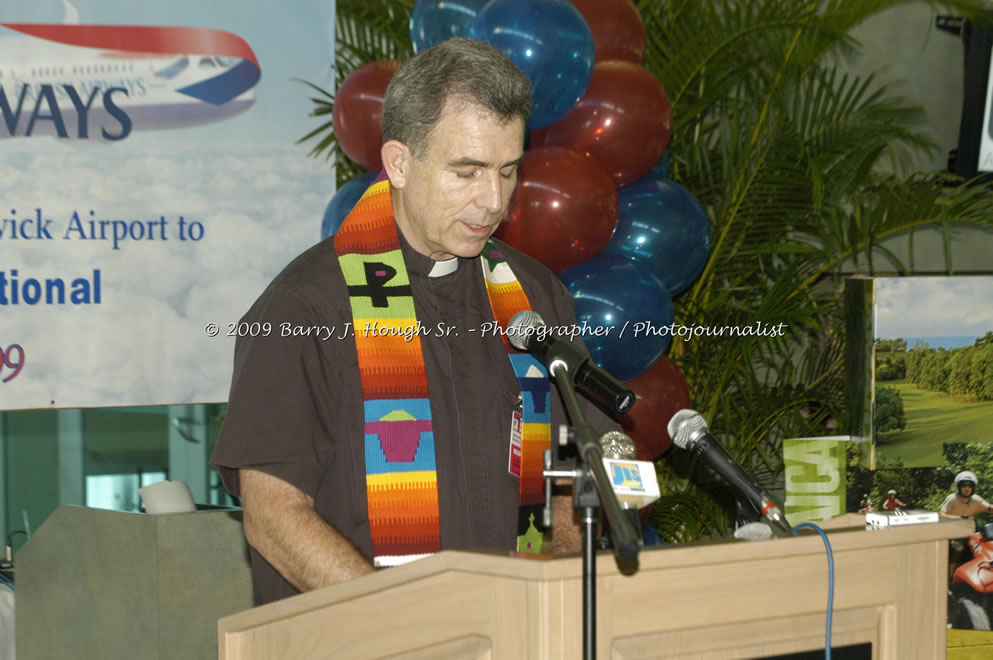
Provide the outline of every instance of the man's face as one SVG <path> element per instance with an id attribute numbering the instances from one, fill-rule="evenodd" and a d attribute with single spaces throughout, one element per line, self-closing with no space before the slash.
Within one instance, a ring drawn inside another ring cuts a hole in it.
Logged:
<path id="1" fill-rule="evenodd" d="M 969 498 L 973 493 L 974 488 L 971 484 L 967 483 L 963 483 L 959 489 L 959 493 L 961 497 L 965 498 Z"/>
<path id="2" fill-rule="evenodd" d="M 477 105 L 449 100 L 438 124 L 429 135 L 427 145 L 420 157 L 408 156 L 405 175 L 399 185 L 393 177 L 396 220 L 407 241 L 419 252 L 437 260 L 447 259 L 454 256 L 473 257 L 479 254 L 503 218 L 516 184 L 518 167 L 523 158 L 524 121 L 519 118 L 504 122 Z"/>

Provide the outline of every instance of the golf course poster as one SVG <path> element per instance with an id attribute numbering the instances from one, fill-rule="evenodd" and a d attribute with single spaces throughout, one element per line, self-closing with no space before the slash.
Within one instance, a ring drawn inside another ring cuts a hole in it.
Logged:
<path id="1" fill-rule="evenodd" d="M 984 443 L 993 441 L 993 276 L 916 276 L 910 277 L 875 278 L 873 282 L 872 403 L 872 435 L 875 446 L 875 468 L 940 467 L 945 443 Z"/>

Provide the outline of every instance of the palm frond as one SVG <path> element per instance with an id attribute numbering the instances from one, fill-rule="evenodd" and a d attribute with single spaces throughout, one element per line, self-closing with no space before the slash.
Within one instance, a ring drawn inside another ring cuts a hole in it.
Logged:
<path id="1" fill-rule="evenodd" d="M 874 76 L 845 75 L 838 59 L 859 50 L 850 30 L 871 16 L 900 3 L 893 0 L 806 2 L 779 0 L 749 3 L 724 2 L 639 2 L 648 35 L 647 67 L 661 79 L 673 102 L 674 126 L 669 150 L 673 178 L 689 189 L 708 212 L 712 228 L 711 256 L 693 287 L 674 300 L 677 323 L 730 328 L 783 323 L 784 336 L 720 336 L 675 343 L 669 351 L 689 383 L 695 407 L 708 419 L 731 454 L 771 488 L 782 484 L 782 439 L 822 434 L 845 420 L 843 313 L 839 292 L 841 268 L 856 262 L 861 269 L 911 270 L 880 241 L 923 226 L 942 226 L 947 254 L 950 228 L 962 223 L 990 225 L 993 211 L 990 191 L 936 174 L 902 177 L 878 173 L 902 157 L 935 148 L 923 127 L 923 110 Z M 730 510 L 716 516 L 708 507 L 728 503 L 719 484 L 705 480 L 670 481 L 663 492 L 680 511 L 672 523 L 657 515 L 658 526 L 679 537 L 729 533 Z M 696 500 L 706 523 L 694 526 L 682 518 Z M 975 16 L 977 2 L 955 2 L 955 9 Z"/>
<path id="2" fill-rule="evenodd" d="M 377 60 L 405 60 L 413 54 L 409 31 L 410 15 L 415 0 L 338 0 L 336 4 L 335 37 L 335 86 L 339 86 L 352 72 L 364 65 Z M 333 123 L 328 121 L 299 139 L 298 143 L 317 140 L 308 155 L 312 157 L 324 156 L 335 161 L 336 179 L 339 187 L 364 171 L 339 148 L 333 133 Z M 311 116 L 326 116 L 333 112 L 335 93 L 308 82 L 301 81 L 320 94 L 313 101 Z"/>

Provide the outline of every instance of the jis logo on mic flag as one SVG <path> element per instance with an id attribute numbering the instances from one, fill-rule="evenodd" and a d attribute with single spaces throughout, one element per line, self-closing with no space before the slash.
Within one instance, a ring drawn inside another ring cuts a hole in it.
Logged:
<path id="1" fill-rule="evenodd" d="M 612 461 L 610 464 L 611 472 L 611 480 L 614 487 L 619 487 L 639 490 L 644 491 L 644 485 L 642 481 L 641 474 L 639 467 L 636 463 L 625 463 Z"/>

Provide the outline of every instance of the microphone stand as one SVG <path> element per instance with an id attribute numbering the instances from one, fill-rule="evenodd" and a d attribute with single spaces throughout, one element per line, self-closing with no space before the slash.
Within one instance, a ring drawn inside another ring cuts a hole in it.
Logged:
<path id="1" fill-rule="evenodd" d="M 581 409 L 574 382 L 575 373 L 571 373 L 567 361 L 554 356 L 551 349 L 548 356 L 549 372 L 554 378 L 569 419 L 574 424 L 567 429 L 565 442 L 560 439 L 560 444 L 571 442 L 576 445 L 580 460 L 575 471 L 561 471 L 545 470 L 546 486 L 546 509 L 550 523 L 551 479 L 557 477 L 572 477 L 575 481 L 574 505 L 582 521 L 583 543 L 583 643 L 585 660 L 596 660 L 596 559 L 596 523 L 598 519 L 598 510 L 602 504 L 610 525 L 614 551 L 621 560 L 636 561 L 639 547 L 637 535 L 628 517 L 623 514 L 603 465 L 603 451 L 594 429 L 587 421 Z M 550 468 L 551 458 L 550 451 L 546 456 L 546 468 Z"/>

